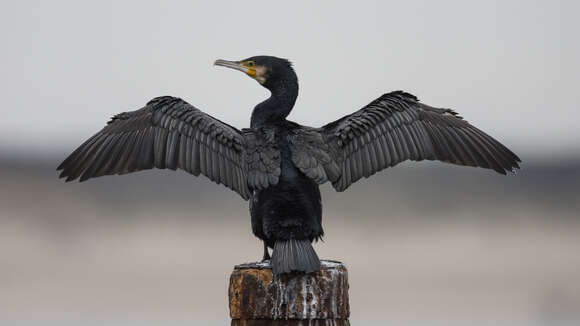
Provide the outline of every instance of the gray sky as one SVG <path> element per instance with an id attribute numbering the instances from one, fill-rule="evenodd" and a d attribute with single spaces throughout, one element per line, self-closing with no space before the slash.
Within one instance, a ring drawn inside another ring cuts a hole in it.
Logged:
<path id="1" fill-rule="evenodd" d="M 176 1 L 151 2 L 141 1 L 21 1 L 0 4 L 0 32 L 2 41 L 0 85 L 3 90 L 0 125 L 0 155 L 60 155 L 71 150 L 103 126 L 110 116 L 118 112 L 137 109 L 157 95 L 178 95 L 198 108 L 238 127 L 247 127 L 253 106 L 268 96 L 267 91 L 241 73 L 212 66 L 214 59 L 240 59 L 261 53 L 289 58 L 293 61 L 300 80 L 301 92 L 291 119 L 304 124 L 318 126 L 352 112 L 385 92 L 401 89 L 411 92 L 430 105 L 454 108 L 469 121 L 491 134 L 523 156 L 549 159 L 573 151 L 580 152 L 580 136 L 577 125 L 577 109 L 580 102 L 580 24 L 576 16 L 580 10 L 579 1 L 461 1 L 349 2 L 263 1 L 216 2 Z"/>

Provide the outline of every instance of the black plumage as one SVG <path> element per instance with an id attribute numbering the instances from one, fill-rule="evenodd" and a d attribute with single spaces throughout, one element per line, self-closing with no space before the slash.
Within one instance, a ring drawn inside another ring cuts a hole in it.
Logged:
<path id="1" fill-rule="evenodd" d="M 240 61 L 217 60 L 215 64 L 243 71 L 271 91 L 271 97 L 256 106 L 252 114 L 250 128 L 239 130 L 207 114 L 178 98 L 167 96 L 155 98 L 138 110 L 115 115 L 102 130 L 90 138 L 65 159 L 58 168 L 67 182 L 76 179 L 82 181 L 103 175 L 122 174 L 153 168 L 182 169 L 196 176 L 200 174 L 235 191 L 245 200 L 249 200 L 253 233 L 264 242 L 264 259 L 269 259 L 268 247 L 273 248 L 272 261 L 275 275 L 292 271 L 311 272 L 320 269 L 320 262 L 311 245 L 312 241 L 320 239 L 324 234 L 321 221 L 322 211 L 319 185 L 329 181 L 337 191 L 343 191 L 356 181 L 404 161 L 436 160 L 459 165 L 481 167 L 503 174 L 518 168 L 520 160 L 514 153 L 490 136 L 470 124 L 452 110 L 431 107 L 420 103 L 416 97 L 402 91 L 388 92 L 352 114 L 319 128 L 308 127 L 286 120 L 298 96 L 298 79 L 288 60 L 267 56 L 258 56 Z"/>

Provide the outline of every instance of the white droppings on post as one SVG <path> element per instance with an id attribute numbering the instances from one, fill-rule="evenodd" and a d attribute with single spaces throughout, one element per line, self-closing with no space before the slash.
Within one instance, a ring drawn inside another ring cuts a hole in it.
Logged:
<path id="1" fill-rule="evenodd" d="M 285 296 L 286 288 L 286 284 L 279 279 L 280 278 L 275 277 L 272 282 L 275 283 L 275 287 L 277 290 L 277 294 L 275 298 L 275 302 L 272 305 L 272 314 L 273 319 L 280 319 L 282 315 L 282 306 L 283 304 L 286 300 L 286 294 Z"/>
<path id="2" fill-rule="evenodd" d="M 308 306 L 310 307 L 310 314 L 308 315 L 304 315 L 307 316 L 312 319 L 316 318 L 317 316 L 317 312 L 319 311 L 318 300 L 318 295 L 316 295 L 315 291 L 314 286 L 313 286 L 315 282 L 311 282 L 311 284 L 308 289 L 308 293 L 311 295 L 312 300 Z"/>
<path id="3" fill-rule="evenodd" d="M 331 269 L 335 269 L 341 267 L 341 266 L 345 266 L 346 267 L 343 263 L 335 261 L 329 260 L 324 260 L 322 261 L 321 262 L 321 266 L 325 268 Z"/>
<path id="4" fill-rule="evenodd" d="M 306 274 L 297 274 L 273 276 L 268 262 L 262 263 L 250 263 L 236 266 L 230 282 L 230 310 L 232 319 L 255 320 L 303 320 L 304 325 L 316 324 L 311 320 L 317 320 L 317 326 L 324 319 L 324 325 L 340 320 L 347 321 L 348 317 L 348 290 L 347 271 L 343 263 L 332 261 L 321 261 L 321 272 Z"/>
<path id="5" fill-rule="evenodd" d="M 329 271 L 331 275 L 332 283 L 332 298 L 337 298 L 338 275 L 338 270 L 336 269 L 330 269 Z M 338 312 L 337 305 L 337 300 L 331 300 L 331 305 L 332 303 L 331 310 L 333 315 L 337 315 L 337 310 Z"/>
<path id="6" fill-rule="evenodd" d="M 307 306 L 308 308 L 307 301 L 307 277 L 303 277 L 301 280 L 301 284 L 302 288 L 301 289 L 302 303 L 303 313 L 302 311 L 302 316 L 306 316 L 307 314 Z"/>
<path id="7" fill-rule="evenodd" d="M 254 263 L 256 267 L 261 268 L 271 268 L 271 265 L 269 260 L 267 260 L 263 261 Z"/>

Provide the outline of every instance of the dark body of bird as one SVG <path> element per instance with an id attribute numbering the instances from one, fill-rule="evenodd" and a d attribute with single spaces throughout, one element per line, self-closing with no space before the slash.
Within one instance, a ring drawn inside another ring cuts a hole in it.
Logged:
<path id="1" fill-rule="evenodd" d="M 271 91 L 271 97 L 254 107 L 250 128 L 239 130 L 208 115 L 178 98 L 167 96 L 155 98 L 140 110 L 118 114 L 99 132 L 85 142 L 57 167 L 68 182 L 77 178 L 83 180 L 104 175 L 123 174 L 153 168 L 182 169 L 196 176 L 200 174 L 235 191 L 244 199 L 249 200 L 253 233 L 264 242 L 264 259 L 270 259 L 268 247 L 272 248 L 272 267 L 275 274 L 317 271 L 321 263 L 310 243 L 323 237 L 321 200 L 319 185 L 329 181 L 337 191 L 343 191 L 356 181 L 404 161 L 437 160 L 454 164 L 492 169 L 501 174 L 519 168 L 520 159 L 502 144 L 464 120 L 452 110 L 431 107 L 423 104 L 413 95 L 400 91 L 385 94 L 352 114 L 319 128 L 308 127 L 286 120 L 298 95 L 298 80 L 292 66 L 287 60 L 269 56 L 258 56 L 239 61 L 218 60 L 215 64 L 243 71 Z"/>
<path id="2" fill-rule="evenodd" d="M 317 269 L 319 264 L 318 259 L 310 244 L 314 239 L 319 239 L 323 236 L 321 196 L 318 184 L 297 168 L 292 160 L 292 150 L 290 141 L 295 130 L 302 127 L 289 121 L 284 121 L 265 127 L 270 129 L 275 138 L 281 156 L 280 169 L 280 175 L 277 183 L 265 189 L 255 191 L 250 201 L 250 209 L 253 233 L 264 242 L 264 260 L 269 259 L 267 247 L 275 248 L 276 242 L 280 244 L 288 244 L 279 240 L 292 241 L 298 241 L 290 244 L 296 247 L 297 254 L 307 256 L 308 260 L 302 260 L 297 256 L 294 262 L 292 257 L 282 257 L 275 255 L 274 259 L 278 263 L 276 269 L 289 272 L 293 269 L 305 271 L 312 271 Z M 277 254 L 282 252 L 275 250 Z M 306 251 L 302 254 L 300 250 Z M 289 266 L 277 268 L 285 265 Z"/>

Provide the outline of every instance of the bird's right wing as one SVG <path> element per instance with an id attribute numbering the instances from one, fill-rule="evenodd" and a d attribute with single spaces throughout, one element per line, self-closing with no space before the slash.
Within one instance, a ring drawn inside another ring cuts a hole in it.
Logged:
<path id="1" fill-rule="evenodd" d="M 60 177 L 70 181 L 80 178 L 80 181 L 105 175 L 122 174 L 153 168 L 182 169 L 196 176 L 201 173 L 216 183 L 223 184 L 236 192 L 247 201 L 250 195 L 247 179 L 247 168 L 245 157 L 245 138 L 239 130 L 208 115 L 179 98 L 165 96 L 153 99 L 144 107 L 136 111 L 121 113 L 113 117 L 104 128 L 76 149 L 57 169 L 62 171 Z"/>

